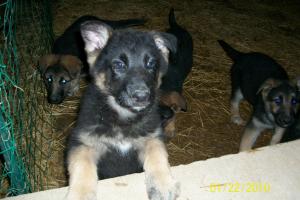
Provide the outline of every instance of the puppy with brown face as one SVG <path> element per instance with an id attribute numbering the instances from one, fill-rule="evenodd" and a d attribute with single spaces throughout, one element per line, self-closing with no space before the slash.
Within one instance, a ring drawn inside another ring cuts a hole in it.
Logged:
<path id="1" fill-rule="evenodd" d="M 244 122 L 240 116 L 239 111 L 239 104 L 242 99 L 246 99 L 253 107 L 253 112 L 251 117 L 246 126 L 240 145 L 240 151 L 250 150 L 253 146 L 260 133 L 266 129 L 273 129 L 274 131 L 270 144 L 272 145 L 279 143 L 286 129 L 293 124 L 299 105 L 299 95 L 300 79 L 298 78 L 294 81 L 290 81 L 286 72 L 275 60 L 264 54 L 255 52 L 251 53 L 243 53 L 234 49 L 225 42 L 220 40 L 219 43 L 228 55 L 234 62 L 231 69 L 231 74 L 232 90 L 231 99 L 232 121 L 238 124 L 244 124 Z"/>
<path id="2" fill-rule="evenodd" d="M 68 55 L 57 55 L 51 54 L 53 55 L 46 55 L 41 58 L 39 62 L 39 69 L 41 73 L 46 87 L 47 93 L 47 98 L 49 103 L 54 104 L 59 104 L 68 96 L 72 96 L 78 91 L 79 87 L 80 77 L 82 66 L 82 64 L 80 60 L 74 56 Z"/>
<path id="3" fill-rule="evenodd" d="M 93 16 L 86 15 L 79 18 L 66 29 L 64 33 L 55 40 L 52 50 L 52 54 L 46 55 L 41 58 L 40 63 L 40 70 L 42 74 L 44 80 L 48 95 L 48 102 L 53 104 L 57 104 L 62 103 L 66 96 L 73 96 L 78 89 L 79 88 L 80 74 L 83 76 L 88 76 L 89 69 L 87 61 L 87 57 L 84 48 L 84 42 L 80 33 L 80 27 L 82 23 L 92 20 L 94 20 L 105 23 L 112 27 L 114 29 L 124 28 L 130 26 L 141 25 L 145 23 L 145 19 L 130 19 L 113 21 L 101 19 L 97 17 Z"/>
<path id="4" fill-rule="evenodd" d="M 168 64 L 168 56 L 170 51 L 175 51 L 176 43 L 176 38 L 169 34 L 157 32 L 145 32 L 130 30 L 113 30 L 105 24 L 98 21 L 90 21 L 82 25 L 81 30 L 84 41 L 93 80 L 86 90 L 82 100 L 77 123 L 69 139 L 67 158 L 68 171 L 70 176 L 69 183 L 69 190 L 67 198 L 71 200 L 81 200 L 85 199 L 96 200 L 97 192 L 97 179 L 109 178 L 144 171 L 146 175 L 146 186 L 149 199 L 158 200 L 175 200 L 179 193 L 179 185 L 171 175 L 167 152 L 164 143 L 160 116 L 158 110 L 158 90 L 161 77 L 166 73 Z"/>

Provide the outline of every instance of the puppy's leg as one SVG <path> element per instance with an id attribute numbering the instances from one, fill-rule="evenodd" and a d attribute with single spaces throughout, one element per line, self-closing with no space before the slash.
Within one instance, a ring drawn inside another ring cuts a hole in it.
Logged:
<path id="1" fill-rule="evenodd" d="M 146 178 L 146 184 L 148 196 L 150 200 L 175 200 L 179 195 L 180 191 L 180 187 L 179 183 L 174 180 L 171 174 L 170 167 L 168 160 L 168 155 L 166 151 L 164 143 L 158 139 L 152 138 L 147 140 L 144 149 L 144 155 L 142 155 L 144 162 L 144 167 Z"/>
<path id="2" fill-rule="evenodd" d="M 166 135 L 166 136 L 170 138 L 175 136 L 175 129 L 176 131 L 175 124 L 175 116 L 174 116 L 166 122 L 163 126 L 164 132 Z"/>
<path id="3" fill-rule="evenodd" d="M 234 123 L 238 125 L 244 125 L 245 123 L 245 121 L 241 118 L 239 110 L 239 105 L 241 101 L 244 98 L 242 94 L 240 89 L 238 87 L 237 89 L 233 89 L 231 99 L 231 114 L 232 112 L 231 121 Z"/>
<path id="4" fill-rule="evenodd" d="M 274 135 L 273 135 L 271 140 L 270 145 L 274 145 L 279 143 L 282 138 L 283 135 L 286 129 L 285 128 L 277 127 L 275 129 Z"/>
<path id="5" fill-rule="evenodd" d="M 70 177 L 69 180 L 69 190 L 67 196 L 67 200 L 96 200 L 97 198 L 96 191 L 98 178 L 97 173 L 97 155 L 94 149 L 83 145 L 75 147 L 69 152 L 68 159 L 68 169 Z"/>
<path id="6" fill-rule="evenodd" d="M 256 118 L 252 118 L 250 122 L 247 125 L 245 129 L 241 140 L 239 152 L 244 151 L 251 150 L 257 138 L 264 129 L 256 124 L 259 123 Z"/>

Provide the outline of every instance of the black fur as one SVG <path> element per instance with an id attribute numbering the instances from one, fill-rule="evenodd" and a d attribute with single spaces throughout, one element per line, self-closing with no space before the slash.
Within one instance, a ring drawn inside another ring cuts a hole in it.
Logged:
<path id="1" fill-rule="evenodd" d="M 168 70 L 166 74 L 162 79 L 162 83 L 160 87 L 163 94 L 169 92 L 177 92 L 182 95 L 183 85 L 186 78 L 190 72 L 192 68 L 193 62 L 193 42 L 192 37 L 188 31 L 179 25 L 177 23 L 175 18 L 174 9 L 172 8 L 169 13 L 169 28 L 166 32 L 175 36 L 177 40 L 177 52 L 171 52 L 169 56 L 169 61 Z M 165 122 L 174 117 L 175 111 L 168 105 L 161 105 L 160 111 L 163 125 L 166 126 Z M 186 111 L 186 106 L 179 108 L 183 111 Z M 184 101 L 186 100 L 182 97 L 182 101 L 186 102 Z"/>
<path id="2" fill-rule="evenodd" d="M 286 132 L 285 132 L 281 141 L 282 142 L 287 142 L 295 140 L 300 139 L 300 114 L 298 113 L 296 117 L 296 121 L 295 122 L 291 127 L 287 128 Z"/>
<path id="3" fill-rule="evenodd" d="M 96 60 L 91 72 L 94 81 L 87 88 L 81 102 L 80 111 L 76 125 L 69 139 L 68 152 L 81 145 L 88 145 L 85 140 L 80 139 L 81 135 L 88 134 L 87 137 L 106 138 L 112 138 L 123 137 L 119 141 L 148 137 L 156 131 L 161 125 L 161 120 L 158 111 L 157 95 L 158 79 L 159 73 L 165 74 L 167 67 L 167 63 L 156 46 L 153 37 L 156 33 L 143 32 L 131 30 L 115 30 L 108 42 Z M 100 178 L 108 178 L 142 171 L 142 165 L 139 161 L 137 155 L 137 149 L 131 148 L 126 154 L 122 154 L 117 148 L 109 144 L 103 144 L 108 146 L 108 150 L 105 154 L 99 161 L 98 166 Z M 146 107 L 140 110 L 135 110 L 135 105 L 140 105 L 138 101 L 128 103 L 126 98 L 132 99 L 131 88 L 139 88 L 143 83 L 150 92 L 149 97 L 140 101 L 147 101 Z M 118 112 L 111 105 L 107 100 L 111 97 L 115 98 L 117 104 L 133 113 L 135 117 L 122 118 Z M 160 35 L 169 43 L 166 43 L 169 49 L 175 50 L 176 39 L 168 35 Z M 105 74 L 104 91 L 95 83 L 100 74 Z M 84 25 L 83 29 L 92 25 L 98 23 L 94 21 Z M 148 65 L 152 58 L 155 62 L 153 67 Z M 156 137 L 163 139 L 163 135 L 160 133 Z M 88 37 L 83 30 L 83 38 Z M 138 77 L 138 84 L 130 84 L 135 82 Z M 119 65 L 118 61 L 126 65 L 125 66 Z"/>
<path id="4" fill-rule="evenodd" d="M 164 91 L 175 91 L 181 94 L 184 81 L 190 72 L 192 68 L 193 62 L 193 42 L 192 37 L 188 31 L 179 25 L 177 24 L 174 13 L 174 9 L 172 8 L 169 14 L 169 22 L 170 28 L 166 32 L 171 34 L 175 36 L 177 40 L 177 51 L 170 53 L 169 61 L 168 70 L 166 74 L 162 80 L 162 85 L 159 87 Z"/>
<path id="5" fill-rule="evenodd" d="M 257 102 L 261 100 L 260 97 L 262 96 L 257 94 L 258 90 L 265 80 L 272 78 L 282 80 L 288 80 L 288 76 L 286 72 L 275 60 L 268 56 L 264 54 L 255 52 L 247 53 L 243 53 L 236 50 L 223 41 L 219 39 L 219 43 L 227 54 L 234 62 L 231 69 L 232 91 L 233 91 L 240 87 L 242 91 L 244 97 L 247 101 L 253 105 L 257 104 Z"/>
<path id="6" fill-rule="evenodd" d="M 80 26 L 85 22 L 92 20 L 100 21 L 105 23 L 110 26 L 114 29 L 125 28 L 131 26 L 141 25 L 145 23 L 147 21 L 144 19 L 130 19 L 114 21 L 110 20 L 101 19 L 97 17 L 93 16 L 86 15 L 79 18 L 67 28 L 63 34 L 56 39 L 53 46 L 52 51 L 53 54 L 72 55 L 78 57 L 82 62 L 84 66 L 83 72 L 86 73 L 88 72 L 88 66 L 86 54 L 84 50 L 84 43 L 82 37 L 80 33 Z"/>

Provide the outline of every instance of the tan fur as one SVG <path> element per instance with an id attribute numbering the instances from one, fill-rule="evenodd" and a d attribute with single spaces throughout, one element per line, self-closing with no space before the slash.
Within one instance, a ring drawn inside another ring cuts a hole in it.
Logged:
<path id="1" fill-rule="evenodd" d="M 171 179 L 170 168 L 168 161 L 168 155 L 166 151 L 165 146 L 162 142 L 156 139 L 149 139 L 146 143 L 145 149 L 145 153 L 144 168 L 145 172 L 152 175 L 156 179 L 158 183 L 160 188 L 164 187 L 170 180 Z"/>
<path id="2" fill-rule="evenodd" d="M 161 104 L 169 107 L 175 110 L 175 111 L 186 110 L 187 110 L 187 106 L 186 101 L 183 96 L 179 93 L 175 91 L 170 91 L 172 92 L 167 92 L 163 93 L 160 99 Z"/>
<path id="3" fill-rule="evenodd" d="M 157 88 L 159 88 L 162 82 L 162 79 L 163 75 L 164 74 L 160 73 L 158 75 Z"/>
<path id="4" fill-rule="evenodd" d="M 170 167 L 168 160 L 168 155 L 165 146 L 163 142 L 155 138 L 150 138 L 145 142 L 144 157 L 144 168 L 146 176 L 146 182 L 148 190 L 151 188 L 155 188 L 161 192 L 163 197 L 172 199 L 179 195 L 179 185 L 173 178 L 171 174 Z M 170 192 L 174 196 L 171 198 L 169 196 Z"/>
<path id="5" fill-rule="evenodd" d="M 261 130 L 254 128 L 246 128 L 243 134 L 241 141 L 239 150 L 240 152 L 242 151 L 246 151 L 251 150 L 251 149 L 253 146 L 255 142 L 257 137 L 258 137 L 262 130 Z"/>
<path id="6" fill-rule="evenodd" d="M 148 137 L 129 138 L 123 136 L 120 128 L 118 127 L 114 127 L 114 131 L 119 132 L 118 136 L 112 137 L 108 137 L 102 136 L 100 137 L 91 135 L 90 136 L 88 132 L 83 132 L 79 137 L 80 141 L 84 144 L 88 146 L 93 147 L 98 153 L 98 157 L 101 158 L 101 155 L 105 154 L 106 150 L 107 150 L 106 145 L 109 145 L 114 146 L 117 148 L 123 144 L 131 144 L 135 149 L 139 149 L 142 152 L 145 145 L 145 143 L 148 138 Z M 153 133 L 152 134 L 148 136 L 151 137 L 157 137 L 157 136 L 161 130 L 162 129 L 158 129 Z M 89 131 L 90 132 L 96 129 L 97 128 L 96 126 L 91 128 Z"/>
<path id="7" fill-rule="evenodd" d="M 95 78 L 95 83 L 96 85 L 102 92 L 107 93 L 107 87 L 105 85 L 106 80 L 105 73 L 99 73 Z"/>
<path id="8" fill-rule="evenodd" d="M 267 129 L 272 128 L 272 125 L 268 125 L 261 122 L 257 119 L 254 116 L 249 123 L 253 124 L 250 126 L 246 126 L 245 130 L 242 137 L 240 145 L 240 150 L 238 151 L 244 151 L 251 150 L 257 138 L 263 130 Z"/>
<path id="9" fill-rule="evenodd" d="M 260 92 L 262 92 L 262 96 L 265 101 L 267 96 L 267 95 L 271 89 L 275 87 L 279 84 L 280 84 L 280 80 L 276 80 L 271 78 L 269 79 L 268 79 L 263 83 L 259 89 L 258 88 L 257 95 Z"/>
<path id="10" fill-rule="evenodd" d="M 164 59 L 168 64 L 169 61 L 169 50 L 166 46 L 163 40 L 159 35 L 155 34 L 154 34 L 153 38 L 154 38 L 155 43 L 157 47 L 161 52 Z"/>
<path id="11" fill-rule="evenodd" d="M 71 78 L 78 78 L 75 76 L 79 76 L 82 68 L 83 67 L 82 63 L 77 57 L 70 55 L 63 55 L 50 54 L 43 56 L 39 61 L 39 65 L 40 69 L 42 72 L 43 74 L 47 69 L 48 67 L 53 65 L 56 64 L 61 64 L 69 73 L 70 71 L 70 75 L 74 77 Z"/>
<path id="12" fill-rule="evenodd" d="M 87 61 L 90 67 L 90 69 L 94 67 L 95 62 L 98 56 L 101 52 L 101 50 L 95 50 L 95 51 L 88 53 Z"/>
<path id="13" fill-rule="evenodd" d="M 44 73 L 48 67 L 55 64 L 55 62 L 56 64 L 59 58 L 59 56 L 54 54 L 47 54 L 49 55 L 45 55 L 40 58 L 39 63 L 39 68 L 42 73 Z"/>
<path id="14" fill-rule="evenodd" d="M 97 175 L 97 168 L 96 164 L 97 158 L 97 154 L 94 149 L 86 146 L 82 146 L 78 147 L 74 150 L 68 155 L 68 170 L 70 175 L 69 184 L 69 189 L 67 197 L 68 200 L 79 200 L 91 198 L 92 200 L 96 195 L 96 190 L 98 178 Z"/>
<path id="15" fill-rule="evenodd" d="M 60 57 L 60 62 L 70 73 L 73 77 L 71 78 L 76 78 L 74 77 L 80 75 L 81 70 L 83 66 L 81 61 L 76 57 L 71 55 L 64 55 Z"/>
<path id="16" fill-rule="evenodd" d="M 286 129 L 285 128 L 277 127 L 276 126 L 275 131 L 270 142 L 270 145 L 274 145 L 279 143 L 281 140 L 284 133 Z"/>
<path id="17" fill-rule="evenodd" d="M 175 114 L 174 117 L 173 117 L 167 121 L 165 126 L 164 127 L 164 132 L 167 136 L 168 137 L 174 137 L 175 135 L 176 128 L 175 126 L 176 122 L 175 124 L 176 121 Z"/>

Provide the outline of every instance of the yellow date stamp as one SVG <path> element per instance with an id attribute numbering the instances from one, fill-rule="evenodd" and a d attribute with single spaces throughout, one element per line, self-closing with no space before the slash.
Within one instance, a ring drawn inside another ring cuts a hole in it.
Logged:
<path id="1" fill-rule="evenodd" d="M 270 192 L 271 190 L 271 186 L 269 183 L 259 182 L 233 182 L 229 183 L 222 183 L 224 184 L 218 183 L 211 183 L 209 186 L 209 191 L 212 192 L 228 192 L 235 193 L 242 192 L 253 193 L 266 192 Z"/>

